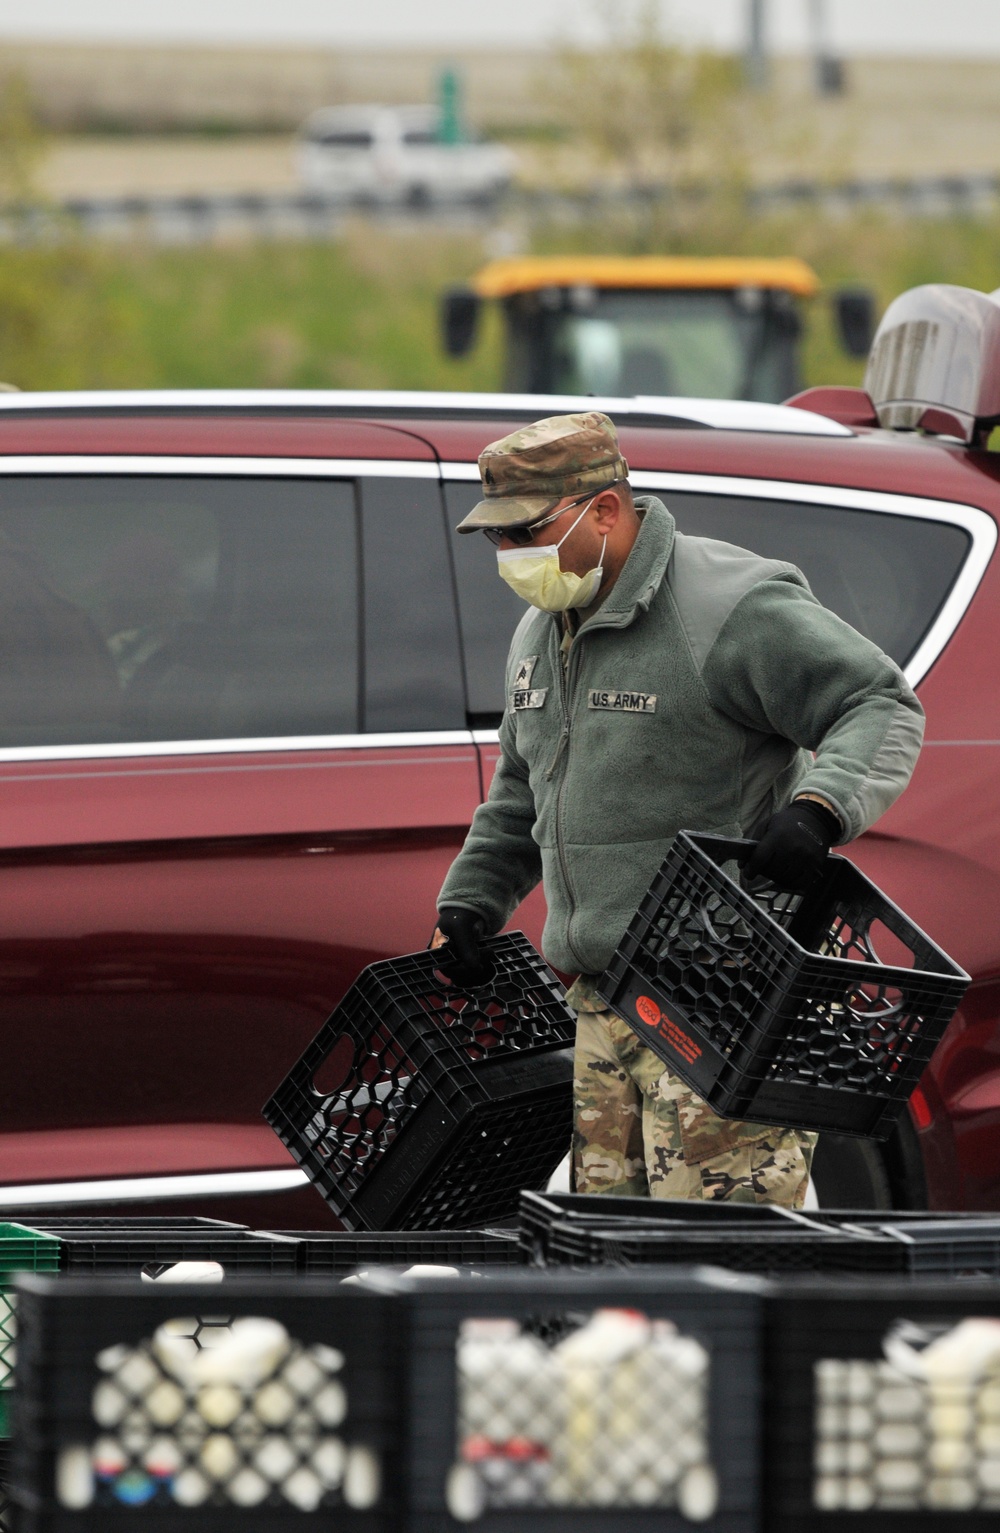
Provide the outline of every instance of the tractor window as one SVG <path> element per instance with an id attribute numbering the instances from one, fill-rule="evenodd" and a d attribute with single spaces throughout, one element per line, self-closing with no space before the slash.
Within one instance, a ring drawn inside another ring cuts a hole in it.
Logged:
<path id="1" fill-rule="evenodd" d="M 509 387 L 532 391 L 629 397 L 639 395 L 751 399 L 778 403 L 798 387 L 796 360 L 798 317 L 789 294 L 754 291 L 603 291 L 572 295 L 547 309 L 534 294 L 508 310 L 511 326 L 511 351 L 525 377 L 509 379 Z M 529 317 L 532 300 L 537 300 L 537 312 Z"/>

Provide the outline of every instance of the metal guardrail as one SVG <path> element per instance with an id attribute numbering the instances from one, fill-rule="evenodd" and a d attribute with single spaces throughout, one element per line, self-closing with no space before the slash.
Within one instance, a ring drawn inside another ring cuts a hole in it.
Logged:
<path id="1" fill-rule="evenodd" d="M 331 239 L 342 234 L 345 216 L 353 210 L 346 202 L 304 194 L 204 194 L 177 196 L 67 198 L 65 202 L 0 210 L 0 241 L 29 244 L 54 242 L 80 234 L 93 238 L 127 240 L 139 239 L 161 244 L 199 244 L 236 236 L 276 239 Z"/>
<path id="2" fill-rule="evenodd" d="M 929 216 L 981 215 L 996 212 L 1000 206 L 1000 174 L 982 173 L 963 176 L 951 175 L 911 179 L 901 178 L 854 179 L 831 183 L 794 180 L 768 187 L 755 188 L 749 193 L 748 202 L 755 211 L 811 206 L 834 209 L 880 208 L 904 215 Z"/>
<path id="3" fill-rule="evenodd" d="M 576 223 L 617 211 L 652 214 L 669 206 L 694 206 L 714 200 L 718 189 L 707 185 L 679 189 L 649 186 L 574 192 L 516 189 L 486 203 L 432 202 L 385 204 L 305 193 L 215 194 L 73 198 L 61 202 L 0 209 L 0 241 L 24 244 L 53 243 L 77 234 L 104 239 L 144 240 L 162 244 L 201 244 L 229 238 L 326 240 L 339 238 L 350 216 L 413 226 L 452 225 L 477 228 L 513 215 L 535 222 Z M 978 174 L 965 176 L 855 179 L 833 182 L 798 179 L 750 189 L 743 194 L 749 211 L 763 213 L 809 208 L 838 214 L 870 208 L 905 217 L 984 217 L 1000 212 L 1000 175 Z"/>
<path id="4" fill-rule="evenodd" d="M 808 207 L 832 213 L 867 208 L 880 209 L 895 215 L 935 217 L 986 216 L 1000 211 L 1000 175 L 984 173 L 971 175 L 916 178 L 860 178 L 838 181 L 793 179 L 768 185 L 750 187 L 740 194 L 750 212 L 764 213 Z M 614 207 L 655 210 L 662 207 L 708 204 L 719 195 L 719 187 L 706 184 L 677 189 L 653 186 L 575 193 L 517 191 L 511 195 L 511 204 L 542 216 L 574 215 L 583 218 Z"/>

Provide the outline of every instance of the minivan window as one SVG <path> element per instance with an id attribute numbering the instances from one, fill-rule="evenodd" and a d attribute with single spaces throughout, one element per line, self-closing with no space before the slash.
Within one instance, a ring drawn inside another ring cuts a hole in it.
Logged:
<path id="1" fill-rule="evenodd" d="M 315 137 L 315 141 L 321 143 L 324 147 L 341 150 L 370 150 L 373 144 L 373 137 L 370 132 L 360 131 L 321 131 Z"/>
<path id="2" fill-rule="evenodd" d="M 971 541 L 963 529 L 944 522 L 808 503 L 670 490 L 657 492 L 673 512 L 680 532 L 724 541 L 797 566 L 805 574 L 818 600 L 876 643 L 902 666 L 909 661 L 933 622 L 964 562 Z M 497 576 L 495 554 L 483 538 L 473 535 L 451 536 L 457 583 L 472 724 L 495 728 L 504 707 L 504 662 L 513 632 L 526 607 Z M 482 496 L 478 484 L 452 483 L 446 486 L 448 521 L 452 529 Z"/>
<path id="3" fill-rule="evenodd" d="M 875 643 L 902 666 L 909 661 L 936 616 L 962 566 L 971 542 L 967 531 L 951 524 L 901 515 L 796 502 L 670 490 L 661 494 L 675 517 L 680 531 L 745 547 L 765 557 L 793 563 L 804 573 L 818 600 Z"/>
<path id="4" fill-rule="evenodd" d="M 74 475 L 43 477 L 0 476 L 0 747 L 266 737 L 354 732 L 358 729 L 358 621 L 355 500 L 351 484 L 328 481 L 199 477 Z"/>
<path id="5" fill-rule="evenodd" d="M 465 724 L 461 657 L 444 517 L 438 481 L 373 477 L 361 480 L 365 601 L 365 711 L 363 728 L 369 732 L 461 729 Z"/>
<path id="6" fill-rule="evenodd" d="M 525 605 L 498 576 L 496 551 L 480 534 L 455 534 L 454 528 L 482 498 L 481 486 L 477 483 L 448 483 L 445 487 L 449 536 L 455 567 L 467 682 L 469 721 L 474 727 L 496 727 L 503 712 L 505 659 L 515 628 L 526 610 Z"/>

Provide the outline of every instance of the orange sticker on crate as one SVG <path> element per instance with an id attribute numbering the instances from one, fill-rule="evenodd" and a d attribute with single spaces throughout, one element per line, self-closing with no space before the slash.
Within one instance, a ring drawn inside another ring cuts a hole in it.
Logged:
<path id="1" fill-rule="evenodd" d="M 640 1019 L 649 1026 L 654 1027 L 659 1023 L 662 1014 L 658 1004 L 646 995 L 640 995 L 637 999 L 635 1005 L 637 1013 Z"/>
<path id="2" fill-rule="evenodd" d="M 702 1055 L 702 1050 L 690 1036 L 665 1014 L 651 997 L 641 994 L 635 1001 L 635 1010 L 639 1019 L 647 1026 L 656 1030 L 659 1036 L 687 1063 L 693 1063 Z"/>

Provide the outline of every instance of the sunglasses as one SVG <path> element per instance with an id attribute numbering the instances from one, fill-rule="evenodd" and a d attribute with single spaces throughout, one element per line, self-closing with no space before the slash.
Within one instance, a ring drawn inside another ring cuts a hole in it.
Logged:
<path id="1" fill-rule="evenodd" d="M 493 546 L 499 547 L 504 538 L 518 547 L 525 547 L 531 544 L 535 536 L 540 529 L 559 518 L 567 511 L 595 497 L 600 491 L 589 491 L 553 513 L 530 525 L 514 527 L 493 527 L 481 529 L 485 536 Z"/>

